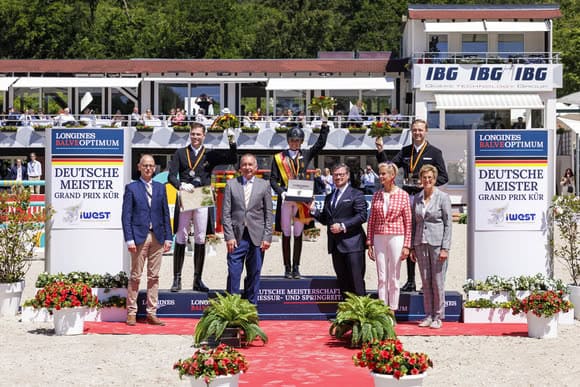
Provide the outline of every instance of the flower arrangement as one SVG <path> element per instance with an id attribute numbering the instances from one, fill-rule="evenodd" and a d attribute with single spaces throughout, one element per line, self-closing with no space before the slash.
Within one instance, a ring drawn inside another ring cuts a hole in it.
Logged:
<path id="1" fill-rule="evenodd" d="M 115 295 L 116 296 L 112 296 L 105 301 L 99 302 L 99 303 L 97 307 L 100 308 L 110 308 L 114 307 L 119 308 L 126 308 L 127 306 L 127 299 L 126 297 L 122 297 Z"/>
<path id="2" fill-rule="evenodd" d="M 71 284 L 82 282 L 92 287 L 109 289 L 114 288 L 127 288 L 129 279 L 127 274 L 123 271 L 121 271 L 114 275 L 108 273 L 102 274 L 93 274 L 86 272 L 75 272 L 50 274 L 46 272 L 41 273 L 37 278 L 35 285 L 38 288 L 42 288 L 51 283 L 58 282 L 63 282 Z"/>
<path id="3" fill-rule="evenodd" d="M 210 234 L 206 235 L 206 244 L 214 246 L 219 245 L 217 244 L 221 243 L 221 240 L 217 235 L 213 234 Z"/>
<path id="4" fill-rule="evenodd" d="M 6 125 L 8 126 L 0 126 L 0 131 L 7 132 L 17 132 L 19 128 L 18 126 L 12 126 Z"/>
<path id="5" fill-rule="evenodd" d="M 467 279 L 463 286 L 463 290 L 467 293 L 472 290 L 498 292 L 502 291 L 513 292 L 521 290 L 535 291 L 544 290 L 560 290 L 564 291 L 566 287 L 563 281 L 549 278 L 540 273 L 533 276 L 524 276 L 505 278 L 495 275 L 487 277 L 484 281 L 480 280 Z"/>
<path id="6" fill-rule="evenodd" d="M 308 107 L 314 114 L 320 115 L 322 119 L 326 119 L 328 116 L 332 115 L 334 107 L 337 104 L 334 98 L 326 96 L 313 97 Z"/>
<path id="7" fill-rule="evenodd" d="M 242 130 L 243 133 L 257 133 L 260 131 L 260 127 L 256 126 L 242 126 L 241 130 Z"/>
<path id="8" fill-rule="evenodd" d="M 289 129 L 288 127 L 284 126 L 280 126 L 275 128 L 276 133 L 287 133 Z"/>
<path id="9" fill-rule="evenodd" d="M 380 374 L 391 375 L 397 380 L 406 375 L 418 375 L 426 372 L 429 367 L 433 367 L 432 361 L 426 353 L 415 353 L 404 350 L 402 343 L 397 339 L 387 339 L 381 341 L 375 340 L 364 344 L 361 350 L 353 356 L 353 361 L 355 366 L 369 368 L 372 372 Z"/>
<path id="10" fill-rule="evenodd" d="M 190 357 L 183 360 L 179 360 L 174 364 L 173 368 L 179 372 L 180 379 L 185 375 L 204 380 L 207 385 L 218 376 L 228 375 L 232 375 L 247 371 L 248 367 L 248 363 L 243 354 L 225 344 L 221 344 L 214 349 L 209 349 L 206 347 L 199 349 Z"/>
<path id="11" fill-rule="evenodd" d="M 235 114 L 227 113 L 217 117 L 211 125 L 209 129 L 218 129 L 222 131 L 228 129 L 232 129 L 237 128 L 241 125 L 239 120 Z"/>
<path id="12" fill-rule="evenodd" d="M 358 127 L 354 125 L 352 125 L 348 127 L 348 131 L 351 133 L 358 134 L 362 134 L 366 133 L 367 129 L 366 127 Z"/>
<path id="13" fill-rule="evenodd" d="M 151 126 L 140 124 L 138 124 L 135 126 L 138 131 L 152 131 L 155 129 Z"/>
<path id="14" fill-rule="evenodd" d="M 82 283 L 76 283 L 72 284 L 59 281 L 47 285 L 36 293 L 32 306 L 36 309 L 47 308 L 52 314 L 52 310 L 59 310 L 63 308 L 69 308 L 86 306 L 87 307 L 96 307 L 98 304 L 98 297 L 93 295 L 89 285 Z"/>
<path id="15" fill-rule="evenodd" d="M 573 195 L 565 196 L 554 196 L 551 207 L 552 217 L 556 226 L 558 227 L 563 244 L 559 247 L 554 249 L 554 254 L 562 260 L 567 268 L 574 285 L 580 285 L 580 231 L 578 227 L 578 217 L 580 213 L 580 197 Z"/>
<path id="16" fill-rule="evenodd" d="M 500 302 L 494 302 L 488 299 L 482 298 L 478 298 L 478 299 L 466 301 L 463 306 L 466 308 L 484 308 L 505 309 L 511 309 L 513 301 Z"/>
<path id="17" fill-rule="evenodd" d="M 370 130 L 368 135 L 375 138 L 389 136 L 395 133 L 401 133 L 403 129 L 394 127 L 387 121 L 373 121 L 370 125 Z"/>
<path id="18" fill-rule="evenodd" d="M 556 291 L 548 290 L 550 291 L 534 292 L 523 300 L 514 300 L 512 303 L 512 313 L 515 315 L 522 312 L 525 313 L 531 312 L 538 317 L 551 317 L 561 312 L 568 312 L 573 307 L 570 301 L 564 299 L 564 291 Z"/>

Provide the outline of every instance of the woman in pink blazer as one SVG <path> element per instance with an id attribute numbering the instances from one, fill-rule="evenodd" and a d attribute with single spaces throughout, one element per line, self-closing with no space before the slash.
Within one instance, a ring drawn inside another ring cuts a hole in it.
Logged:
<path id="1" fill-rule="evenodd" d="M 394 181 L 398 171 L 397 165 L 390 163 L 380 163 L 379 168 L 379 179 L 383 187 L 373 195 L 367 233 L 368 254 L 370 259 L 376 262 L 378 281 L 378 297 L 393 310 L 398 310 L 400 289 L 399 282 L 401 261 L 407 259 L 410 253 L 412 224 L 410 200 L 407 193 L 395 185 Z"/>

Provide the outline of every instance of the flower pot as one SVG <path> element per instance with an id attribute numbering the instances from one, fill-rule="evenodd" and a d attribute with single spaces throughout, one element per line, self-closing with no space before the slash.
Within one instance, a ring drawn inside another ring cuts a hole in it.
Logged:
<path id="1" fill-rule="evenodd" d="M 558 313 L 558 324 L 561 325 L 574 325 L 574 307 L 567 312 L 562 312 Z"/>
<path id="2" fill-rule="evenodd" d="M 126 308 L 114 307 L 106 307 L 99 310 L 99 317 L 98 321 L 109 322 L 125 322 L 127 319 L 127 313 L 128 313 Z"/>
<path id="3" fill-rule="evenodd" d="M 103 302 L 114 296 L 125 297 L 126 299 L 127 295 L 127 288 L 92 288 L 92 294 L 98 297 L 99 301 Z"/>
<path id="4" fill-rule="evenodd" d="M 526 318 L 525 314 L 521 313 L 517 315 L 513 315 L 511 309 L 499 308 L 463 308 L 463 322 L 466 323 L 526 323 Z"/>
<path id="5" fill-rule="evenodd" d="M 22 308 L 21 321 L 24 322 L 31 322 L 36 323 L 43 322 L 41 323 L 48 322 L 53 322 L 53 317 L 46 308 L 35 309 L 35 308 L 28 306 Z"/>
<path id="6" fill-rule="evenodd" d="M 574 305 L 574 315 L 575 319 L 580 320 L 580 286 L 572 285 L 568 285 L 568 290 L 571 303 Z"/>
<path id="7" fill-rule="evenodd" d="M 83 333 L 84 327 L 84 317 L 88 311 L 88 307 L 78 307 L 74 308 L 65 308 L 53 311 L 53 316 L 55 331 L 55 335 L 79 335 Z"/>
<path id="8" fill-rule="evenodd" d="M 219 339 L 216 340 L 214 336 L 209 337 L 208 341 L 208 345 L 212 348 L 216 347 L 220 344 L 225 344 L 231 347 L 236 348 L 240 348 L 247 343 L 245 343 L 245 338 L 242 333 L 241 328 L 235 327 L 226 327 L 223 332 Z"/>
<path id="9" fill-rule="evenodd" d="M 426 377 L 426 373 L 415 375 L 406 375 L 397 380 L 393 375 L 387 375 L 370 372 L 373 377 L 375 387 L 386 387 L 390 386 L 397 387 L 407 387 L 422 386 L 424 378 Z"/>
<path id="10" fill-rule="evenodd" d="M 196 378 L 192 376 L 188 376 L 191 382 L 191 386 L 196 387 L 238 387 L 240 374 L 239 374 L 227 375 L 223 375 L 219 376 L 213 380 L 208 384 L 206 384 L 203 378 Z"/>
<path id="11" fill-rule="evenodd" d="M 0 283 L 0 317 L 15 316 L 17 315 L 24 287 L 24 280 L 19 282 L 9 283 Z"/>
<path id="12" fill-rule="evenodd" d="M 550 317 L 539 317 L 530 312 L 527 313 L 528 327 L 528 337 L 537 338 L 557 338 L 558 332 L 558 320 L 557 315 Z"/>
<path id="13" fill-rule="evenodd" d="M 100 319 L 100 311 L 98 308 L 94 307 L 92 308 L 88 308 L 87 311 L 84 316 L 84 321 L 94 322 L 98 321 L 102 321 Z"/>

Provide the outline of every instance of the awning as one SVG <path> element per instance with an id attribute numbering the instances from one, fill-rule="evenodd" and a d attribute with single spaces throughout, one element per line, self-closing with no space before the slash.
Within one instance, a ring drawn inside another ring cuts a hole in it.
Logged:
<path id="1" fill-rule="evenodd" d="M 111 87 L 116 88 L 134 88 L 138 87 L 143 78 L 116 78 L 94 77 L 29 77 L 27 78 L 21 77 L 12 87 L 19 88 L 95 88 Z"/>
<path id="2" fill-rule="evenodd" d="M 359 78 L 270 78 L 265 90 L 390 90 L 394 89 L 394 82 L 384 77 L 369 77 L 365 78 L 361 77 Z"/>
<path id="3" fill-rule="evenodd" d="M 564 96 L 558 99 L 557 101 L 559 102 L 571 104 L 575 104 L 580 105 L 580 92 L 576 92 Z"/>
<path id="4" fill-rule="evenodd" d="M 204 78 L 196 77 L 145 77 L 143 81 L 151 81 L 163 83 L 202 83 L 206 84 L 227 83 L 250 83 L 265 82 L 269 79 L 265 78 L 239 77 L 202 77 Z"/>
<path id="5" fill-rule="evenodd" d="M 8 89 L 18 78 L 14 77 L 1 77 L 0 80 L 0 91 L 7 91 Z"/>
<path id="6" fill-rule="evenodd" d="M 543 109 L 544 105 L 539 95 L 535 94 L 435 94 L 436 105 L 436 109 L 441 110 L 483 110 L 506 109 L 522 108 Z"/>
<path id="7" fill-rule="evenodd" d="M 549 31 L 549 27 L 548 22 L 543 21 L 535 22 L 509 22 L 485 21 L 485 27 L 488 32 L 524 32 L 545 31 Z"/>
<path id="8" fill-rule="evenodd" d="M 532 22 L 521 22 L 487 21 L 458 22 L 424 22 L 425 28 L 425 32 L 430 33 L 461 32 L 522 32 L 545 31 L 549 31 L 549 27 L 548 23 L 544 21 Z"/>
<path id="9" fill-rule="evenodd" d="M 557 122 L 565 128 L 572 130 L 577 134 L 580 135 L 580 120 L 577 120 L 569 118 L 565 118 L 561 116 L 557 118 Z"/>
<path id="10" fill-rule="evenodd" d="M 425 22 L 425 32 L 429 33 L 450 32 L 485 32 L 485 26 L 483 21 L 475 21 L 471 22 Z"/>

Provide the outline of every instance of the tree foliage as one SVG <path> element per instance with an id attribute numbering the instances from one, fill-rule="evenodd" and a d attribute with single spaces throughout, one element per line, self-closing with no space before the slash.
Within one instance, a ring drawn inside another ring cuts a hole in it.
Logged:
<path id="1" fill-rule="evenodd" d="M 0 57 L 6 59 L 32 58 L 47 59 L 206 58 L 316 58 L 318 51 L 392 51 L 395 57 L 399 54 L 402 29 L 401 17 L 407 12 L 408 3 L 427 3 L 423 0 L 414 1 L 384 0 L 223 0 L 206 1 L 176 0 L 48 0 L 0 0 Z M 563 18 L 555 21 L 554 51 L 561 51 L 564 68 L 564 86 L 561 95 L 580 89 L 580 37 L 577 0 L 560 0 Z M 432 0 L 432 4 L 530 4 L 530 0 Z M 556 1 L 535 1 L 535 3 L 553 3 Z"/>

